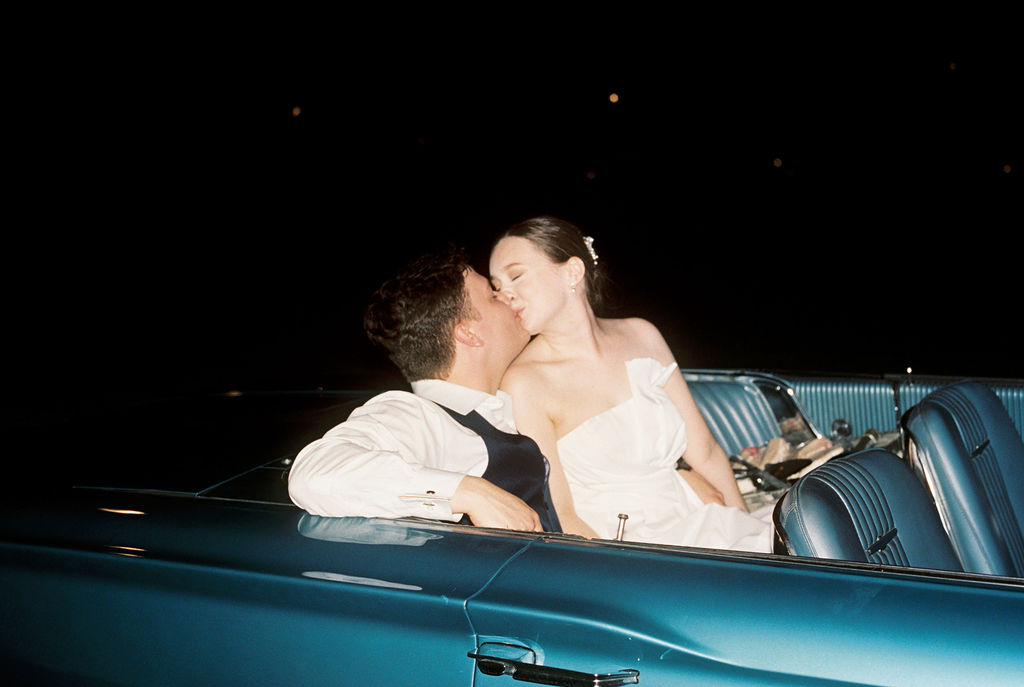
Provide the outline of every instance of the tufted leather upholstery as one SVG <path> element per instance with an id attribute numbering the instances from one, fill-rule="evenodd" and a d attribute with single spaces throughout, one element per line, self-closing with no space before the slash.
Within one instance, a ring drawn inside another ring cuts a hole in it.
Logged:
<path id="1" fill-rule="evenodd" d="M 745 447 L 760 446 L 782 433 L 771 408 L 759 390 L 752 384 L 735 381 L 700 380 L 687 382 L 691 393 L 710 430 L 728 455 L 736 455 Z"/>
<path id="2" fill-rule="evenodd" d="M 907 465 L 894 454 L 880 449 L 869 449 L 829 461 L 799 480 L 777 504 L 774 514 L 776 531 L 790 554 L 813 557 L 959 571 L 961 567 L 926 492 Z"/>
<path id="3" fill-rule="evenodd" d="M 971 381 L 963 381 L 942 387 L 927 396 L 904 416 L 903 423 L 908 442 L 907 453 L 914 470 L 931 491 L 939 514 L 966 571 L 1024 577 L 1024 445 L 1000 399 L 984 385 Z"/>

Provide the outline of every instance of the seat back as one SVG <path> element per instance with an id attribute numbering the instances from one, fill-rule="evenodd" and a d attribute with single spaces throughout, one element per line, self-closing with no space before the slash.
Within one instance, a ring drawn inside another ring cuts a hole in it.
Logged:
<path id="1" fill-rule="evenodd" d="M 880 449 L 869 449 L 829 461 L 800 479 L 777 504 L 774 513 L 776 533 L 791 555 L 958 571 L 962 569 L 927 493 L 908 466 L 894 454 Z"/>
<path id="2" fill-rule="evenodd" d="M 737 455 L 745 447 L 762 445 L 782 433 L 770 406 L 760 391 L 752 383 L 733 380 L 701 380 L 688 381 L 689 389 L 711 432 L 728 455 Z"/>
<path id="3" fill-rule="evenodd" d="M 945 386 L 931 393 L 907 412 L 903 419 L 908 459 L 921 480 L 931 492 L 938 512 L 965 571 L 1024 577 L 1024 444 L 1000 399 L 984 385 L 969 380 Z"/>

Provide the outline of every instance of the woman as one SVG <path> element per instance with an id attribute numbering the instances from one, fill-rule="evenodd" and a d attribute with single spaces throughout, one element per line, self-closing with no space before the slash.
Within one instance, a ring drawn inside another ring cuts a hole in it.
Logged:
<path id="1" fill-rule="evenodd" d="M 615 538 L 620 524 L 619 514 L 627 515 L 623 539 L 715 548 L 770 551 L 770 524 L 747 513 L 726 454 L 710 433 L 661 334 L 651 323 L 637 318 L 615 319 L 599 318 L 601 267 L 592 241 L 569 222 L 542 215 L 512 226 L 494 245 L 490 259 L 492 286 L 511 307 L 527 331 L 535 336 L 506 373 L 501 386 L 515 398 L 515 421 L 520 432 L 535 439 L 551 463 L 550 487 L 553 501 L 564 531 L 588 537 Z M 675 469 L 681 456 L 696 474 Z"/>

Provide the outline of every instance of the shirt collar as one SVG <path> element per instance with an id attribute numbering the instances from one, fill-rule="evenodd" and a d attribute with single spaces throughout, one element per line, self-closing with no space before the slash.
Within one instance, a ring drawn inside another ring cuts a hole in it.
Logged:
<path id="1" fill-rule="evenodd" d="M 495 395 L 435 378 L 411 382 L 412 393 L 447 407 L 460 414 L 465 415 L 475 410 L 500 429 L 502 425 L 515 431 L 514 414 L 511 396 L 500 389 Z"/>

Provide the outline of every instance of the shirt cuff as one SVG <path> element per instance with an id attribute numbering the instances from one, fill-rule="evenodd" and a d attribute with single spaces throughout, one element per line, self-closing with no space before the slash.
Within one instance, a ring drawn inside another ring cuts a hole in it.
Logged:
<path id="1" fill-rule="evenodd" d="M 448 520 L 460 520 L 463 513 L 453 513 L 450 506 L 450 500 L 466 474 L 428 468 L 423 468 L 418 474 L 416 483 L 423 488 L 400 494 L 398 497 L 403 504 L 401 510 L 408 511 L 410 515 L 424 518 Z"/>

